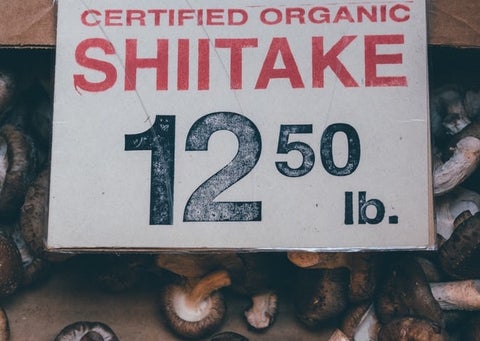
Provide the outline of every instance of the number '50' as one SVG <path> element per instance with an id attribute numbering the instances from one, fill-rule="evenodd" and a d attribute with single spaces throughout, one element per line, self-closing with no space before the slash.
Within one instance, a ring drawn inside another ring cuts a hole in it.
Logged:
<path id="1" fill-rule="evenodd" d="M 214 112 L 201 117 L 191 127 L 186 138 L 185 151 L 208 151 L 208 141 L 213 133 L 223 130 L 232 132 L 238 140 L 238 148 L 236 157 L 197 188 L 191 195 L 185 206 L 183 220 L 187 222 L 212 221 L 261 221 L 262 201 L 234 201 L 224 202 L 215 200 L 222 192 L 233 185 L 253 170 L 259 159 L 262 148 L 261 135 L 255 124 L 245 116 L 231 112 Z M 150 129 L 138 134 L 125 135 L 125 150 L 151 150 L 150 225 L 173 225 L 175 146 L 175 116 L 158 115 Z M 335 123 L 325 128 L 320 141 L 320 158 L 323 166 L 328 173 L 335 176 L 344 176 L 354 173 L 360 161 L 360 141 L 356 130 L 350 125 L 343 123 Z M 310 172 L 315 164 L 315 152 L 308 144 L 298 141 L 290 141 L 293 134 L 312 134 L 312 124 L 301 125 L 280 125 L 277 154 L 287 154 L 291 152 L 299 152 L 302 157 L 301 165 L 294 169 L 285 161 L 276 162 L 277 170 L 283 175 L 289 177 L 300 177 Z M 346 164 L 340 167 L 335 164 L 333 152 L 333 138 L 338 131 L 344 133 L 348 143 L 348 155 Z"/>

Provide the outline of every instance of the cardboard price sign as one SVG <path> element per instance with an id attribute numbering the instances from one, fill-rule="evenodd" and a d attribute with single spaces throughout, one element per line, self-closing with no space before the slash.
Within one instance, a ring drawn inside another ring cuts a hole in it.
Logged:
<path id="1" fill-rule="evenodd" d="M 269 0 L 223 1 L 218 0 L 178 1 L 59 0 L 56 75 L 48 247 L 55 249 L 314 249 L 430 248 L 433 244 L 426 58 L 426 13 L 424 1 L 353 1 L 335 3 L 319 0 L 308 3 L 290 0 L 284 3 Z"/>

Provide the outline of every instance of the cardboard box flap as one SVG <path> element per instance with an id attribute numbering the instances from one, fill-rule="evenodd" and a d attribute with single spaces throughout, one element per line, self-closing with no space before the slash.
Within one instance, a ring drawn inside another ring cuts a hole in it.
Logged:
<path id="1" fill-rule="evenodd" d="M 15 46 L 55 46 L 56 14 L 56 2 L 51 0 L 15 1 L 0 0 L 1 13 L 0 28 L 0 45 Z"/>
<path id="2" fill-rule="evenodd" d="M 51 0 L 10 1 L 0 0 L 1 11 L 0 16 L 0 45 L 13 46 L 54 46 L 56 39 L 56 2 Z M 429 4 L 428 19 L 429 23 L 428 42 L 433 45 L 446 45 L 464 47 L 480 47 L 480 22 L 478 18 L 480 14 L 480 1 L 462 0 L 453 1 L 447 0 L 430 0 Z"/>
<path id="3" fill-rule="evenodd" d="M 429 44 L 436 45 L 449 45 L 461 47 L 480 47 L 480 22 L 479 18 L 480 12 L 480 2 L 468 0 L 455 1 L 447 0 L 431 0 L 429 6 L 429 11 L 428 15 L 429 25 Z"/>

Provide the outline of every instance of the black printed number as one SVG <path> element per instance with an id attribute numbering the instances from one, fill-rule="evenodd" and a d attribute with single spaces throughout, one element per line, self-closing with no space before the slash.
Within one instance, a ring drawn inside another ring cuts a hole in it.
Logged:
<path id="1" fill-rule="evenodd" d="M 357 131 L 350 125 L 343 123 L 336 123 L 327 127 L 323 133 L 321 139 L 321 145 L 320 150 L 322 163 L 326 171 L 332 175 L 339 176 L 344 176 L 352 174 L 357 168 L 359 164 L 361 151 L 360 140 Z M 334 163 L 333 146 L 333 136 L 338 133 L 343 132 L 347 140 L 348 148 L 348 158 L 346 163 L 343 167 L 339 167 Z"/>
<path id="2" fill-rule="evenodd" d="M 173 224 L 173 193 L 174 185 L 175 120 L 175 116 L 157 116 L 150 129 L 142 133 L 129 135 L 125 135 L 125 151 L 138 150 L 151 150 L 151 174 L 150 197 L 150 225 L 169 225 Z"/>
<path id="3" fill-rule="evenodd" d="M 320 156 L 324 169 L 330 174 L 336 176 L 344 176 L 352 174 L 358 167 L 360 160 L 360 141 L 357 131 L 351 126 L 344 123 L 336 123 L 328 126 L 323 132 L 320 143 Z M 286 161 L 276 162 L 277 170 L 283 175 L 290 177 L 299 177 L 308 174 L 313 168 L 315 161 L 315 157 L 313 149 L 306 143 L 298 141 L 289 142 L 289 138 L 291 134 L 308 134 L 312 133 L 312 125 L 281 125 L 280 130 L 277 150 L 277 154 L 287 154 L 292 151 L 300 152 L 302 156 L 302 163 L 296 168 L 291 168 Z M 333 146 L 333 137 L 339 132 L 344 133 L 348 144 L 348 158 L 346 164 L 342 167 L 337 166 L 334 159 Z"/>
<path id="4" fill-rule="evenodd" d="M 217 131 L 228 131 L 234 134 L 238 141 L 238 149 L 234 159 L 204 182 L 193 192 L 185 205 L 183 220 L 187 222 L 234 221 L 260 221 L 262 216 L 262 201 L 214 201 L 220 194 L 251 172 L 259 160 L 262 148 L 261 135 L 254 123 L 244 116 L 231 112 L 214 112 L 199 118 L 191 127 L 186 138 L 185 151 L 207 151 L 210 137 Z M 173 225 L 175 145 L 175 116 L 158 115 L 150 129 L 138 134 L 125 135 L 125 151 L 151 150 L 150 217 L 150 225 Z M 357 132 L 352 126 L 342 123 L 336 123 L 327 127 L 323 132 L 320 143 L 320 157 L 324 168 L 330 175 L 343 176 L 352 174 L 358 167 L 360 160 L 360 140 Z M 315 161 L 315 153 L 309 145 L 303 142 L 290 140 L 292 134 L 312 134 L 312 124 L 302 125 L 280 125 L 277 154 L 300 153 L 303 162 L 295 169 L 285 161 L 274 162 L 278 171 L 283 175 L 289 177 L 298 177 L 308 174 L 313 168 Z M 345 165 L 339 166 L 334 162 L 333 139 L 336 133 L 344 133 L 348 144 L 348 158 Z"/>
<path id="5" fill-rule="evenodd" d="M 186 204 L 184 212 L 184 221 L 261 221 L 261 202 L 257 201 L 251 202 L 227 202 L 213 201 L 217 196 L 249 173 L 254 167 L 259 159 L 261 151 L 261 139 L 260 134 L 255 124 L 244 116 L 230 112 L 215 112 L 202 117 L 193 124 L 186 138 L 186 151 L 203 151 L 208 150 L 208 142 L 211 135 L 217 131 L 224 130 L 232 132 L 238 138 L 238 151 L 233 160 L 197 188 Z"/>
<path id="6" fill-rule="evenodd" d="M 291 151 L 295 150 L 301 153 L 302 157 L 302 162 L 299 167 L 295 168 L 290 167 L 287 162 L 276 162 L 276 166 L 279 172 L 284 175 L 290 177 L 297 177 L 302 176 L 310 172 L 313 167 L 315 159 L 314 152 L 310 146 L 305 143 L 297 141 L 289 142 L 289 138 L 290 134 L 301 134 L 312 133 L 312 125 L 281 125 L 280 130 L 277 151 L 278 154 L 287 154 Z"/>

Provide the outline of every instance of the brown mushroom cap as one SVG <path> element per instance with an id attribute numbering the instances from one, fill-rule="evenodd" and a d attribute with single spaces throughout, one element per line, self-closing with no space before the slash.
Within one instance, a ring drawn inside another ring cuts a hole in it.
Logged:
<path id="1" fill-rule="evenodd" d="M 378 341 L 444 341 L 445 337 L 442 333 L 441 328 L 430 321 L 411 317 L 404 317 L 406 318 L 395 319 L 383 326 L 380 330 L 378 336 Z"/>
<path id="2" fill-rule="evenodd" d="M 26 243 L 33 255 L 48 261 L 62 261 L 71 257 L 71 255 L 51 252 L 46 251 L 44 242 L 47 231 L 48 207 L 49 183 L 49 169 L 45 169 L 39 174 L 29 186 L 25 196 L 24 202 L 21 208 L 20 224 L 23 237 Z"/>
<path id="3" fill-rule="evenodd" d="M 344 269 L 310 269 L 312 270 L 299 269 L 295 288 L 293 293 L 296 314 L 300 321 L 309 327 L 317 327 L 324 323 L 340 316 L 346 310 L 348 303 L 348 270 Z"/>
<path id="4" fill-rule="evenodd" d="M 477 212 L 473 217 L 470 213 L 461 214 L 461 222 L 457 221 L 456 225 L 458 225 L 453 232 L 450 238 L 442 244 L 438 251 L 440 262 L 444 271 L 451 276 L 461 279 L 472 278 L 476 278 L 480 277 L 480 213 Z"/>
<path id="5" fill-rule="evenodd" d="M 374 298 L 374 304 L 377 317 L 384 324 L 389 322 L 394 319 L 411 316 L 429 320 L 440 326 L 444 326 L 443 313 L 439 304 L 432 295 L 429 284 L 421 267 L 412 256 L 402 255 L 397 259 L 391 259 L 384 272 L 385 277 L 378 283 Z"/>
<path id="6" fill-rule="evenodd" d="M 21 256 L 23 267 L 22 286 L 27 286 L 47 277 L 49 273 L 50 264 L 46 261 L 33 255 L 30 249 L 26 244 L 22 234 L 20 230 L 19 221 L 14 221 L 11 230 L 11 236 Z"/>
<path id="7" fill-rule="evenodd" d="M 15 292 L 15 291 L 21 282 L 23 271 L 22 263 L 20 254 L 14 242 L 9 238 L 0 233 L 0 296 L 8 296 Z"/>
<path id="8" fill-rule="evenodd" d="M 333 269 L 344 268 L 348 269 L 350 274 L 349 287 L 349 300 L 354 303 L 358 303 L 372 298 L 375 286 L 377 274 L 377 262 L 375 253 L 359 252 L 321 252 L 317 253 L 301 252 L 288 252 L 288 259 L 294 264 L 302 268 L 315 269 Z"/>
<path id="9" fill-rule="evenodd" d="M 211 341 L 249 341 L 247 338 L 240 334 L 233 332 L 227 331 L 229 332 L 222 332 L 214 335 L 210 340 Z"/>
<path id="10" fill-rule="evenodd" d="M 204 337 L 212 333 L 219 328 L 223 321 L 226 310 L 222 293 L 217 289 L 230 285 L 230 279 L 226 271 L 219 271 L 208 275 L 196 281 L 192 279 L 182 284 L 171 284 L 166 286 L 161 297 L 162 302 L 161 306 L 164 314 L 167 325 L 177 334 L 185 338 L 199 338 Z"/>
<path id="11" fill-rule="evenodd" d="M 2 190 L 0 193 L 0 214 L 7 216 L 17 212 L 23 203 L 24 197 L 28 187 L 33 179 L 36 166 L 36 158 L 33 145 L 31 139 L 20 130 L 13 126 L 8 124 L 0 127 L 0 135 L 7 143 L 7 151 L 9 166 L 5 178 Z"/>
<path id="12" fill-rule="evenodd" d="M 54 341 L 119 341 L 118 338 L 110 327 L 104 323 L 98 322 L 78 321 L 67 326 L 61 330 L 59 334 L 55 337 Z"/>

